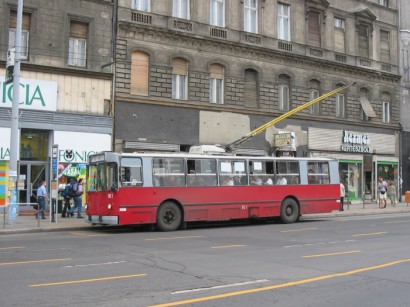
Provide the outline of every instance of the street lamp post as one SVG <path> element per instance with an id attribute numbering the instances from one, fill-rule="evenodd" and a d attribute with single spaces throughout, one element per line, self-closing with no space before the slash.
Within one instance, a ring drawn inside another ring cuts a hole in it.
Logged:
<path id="1" fill-rule="evenodd" d="M 19 95 L 20 73 L 21 51 L 22 22 L 23 0 L 18 0 L 16 33 L 15 40 L 15 55 L 14 60 L 13 83 L 13 96 L 12 109 L 11 128 L 9 174 L 10 181 L 9 188 L 9 196 L 11 200 L 11 218 L 16 218 L 17 202 L 17 161 L 19 146 L 19 133 L 18 129 L 19 117 Z"/>

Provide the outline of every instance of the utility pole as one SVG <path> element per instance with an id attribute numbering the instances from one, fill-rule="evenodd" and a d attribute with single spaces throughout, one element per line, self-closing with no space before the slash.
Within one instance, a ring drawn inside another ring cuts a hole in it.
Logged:
<path id="1" fill-rule="evenodd" d="M 19 94 L 21 54 L 22 19 L 23 5 L 23 0 L 18 0 L 15 46 L 14 68 L 13 75 L 13 98 L 12 107 L 11 130 L 10 146 L 9 175 L 10 180 L 9 187 L 9 196 L 11 200 L 11 217 L 12 219 L 16 217 L 17 207 L 17 176 L 18 172 L 17 165 L 17 161 L 19 146 L 19 133 L 18 129 L 19 123 Z"/>

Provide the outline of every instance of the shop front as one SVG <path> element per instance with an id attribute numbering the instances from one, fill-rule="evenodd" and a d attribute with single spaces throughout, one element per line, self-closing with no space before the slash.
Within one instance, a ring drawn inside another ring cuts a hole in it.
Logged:
<path id="1" fill-rule="evenodd" d="M 364 132 L 345 130 L 337 130 L 317 128 L 311 127 L 308 131 L 308 147 L 310 156 L 334 158 L 339 160 L 339 164 L 340 180 L 345 186 L 347 193 L 346 197 L 350 200 L 377 200 L 378 196 L 377 189 L 377 182 L 379 177 L 383 177 L 387 182 L 395 185 L 397 191 L 399 191 L 399 177 L 398 173 L 399 165 L 399 157 L 396 150 L 398 147 L 399 137 L 395 134 L 385 134 L 370 132 Z"/>

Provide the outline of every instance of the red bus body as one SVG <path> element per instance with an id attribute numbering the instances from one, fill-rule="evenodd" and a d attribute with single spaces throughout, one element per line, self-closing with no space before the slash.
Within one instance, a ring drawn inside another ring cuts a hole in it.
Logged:
<path id="1" fill-rule="evenodd" d="M 234 186 L 202 187 L 147 187 L 121 188 L 117 191 L 112 191 L 93 193 L 87 193 L 87 214 L 102 216 L 118 216 L 118 225 L 147 224 L 156 223 L 157 207 L 168 200 L 174 201 L 183 208 L 183 218 L 185 222 L 200 221 L 217 221 L 241 219 L 276 217 L 280 216 L 281 202 L 288 197 L 293 198 L 297 201 L 300 207 L 300 214 L 327 213 L 339 209 L 340 203 L 335 195 L 339 195 L 340 191 L 340 184 L 322 185 L 278 186 L 250 186 L 238 187 Z M 108 204 L 112 204 L 112 209 L 108 209 Z"/>
<path id="2" fill-rule="evenodd" d="M 171 220 L 175 215 L 179 228 L 183 223 L 198 221 L 222 221 L 280 217 L 285 222 L 294 222 L 302 215 L 308 214 L 327 213 L 340 209 L 340 188 L 337 161 L 325 159 L 291 159 L 243 157 L 207 157 L 197 156 L 193 158 L 187 154 L 171 157 L 185 161 L 184 170 L 177 174 L 185 180 L 183 186 L 155 186 L 153 179 L 156 173 L 153 166 L 153 160 L 161 155 L 132 156 L 132 154 L 123 154 L 111 153 L 105 155 L 100 162 L 93 162 L 97 165 L 101 164 L 103 174 L 110 163 L 114 165 L 111 177 L 116 179 L 111 181 L 115 184 L 110 188 L 107 184 L 104 189 L 94 190 L 88 188 L 86 212 L 88 216 L 88 222 L 92 224 L 115 225 L 162 224 L 158 222 L 162 218 L 171 224 Z M 251 177 L 256 175 L 250 171 L 252 163 L 260 165 L 264 163 L 279 163 L 283 162 L 303 164 L 298 177 L 300 184 L 272 185 L 251 185 Z M 214 160 L 220 164 L 214 174 L 218 179 L 217 186 L 189 186 L 188 181 L 190 175 L 188 162 L 196 159 L 199 165 L 205 160 Z M 126 186 L 120 177 L 126 172 L 122 168 L 121 159 L 146 159 L 141 164 L 140 169 L 146 168 L 141 173 L 140 185 Z M 231 162 L 225 159 L 230 159 L 236 163 L 243 163 L 246 167 L 241 166 L 246 182 L 236 186 L 222 186 L 222 173 Z M 311 163 L 328 164 L 326 181 L 319 184 L 307 183 L 310 175 L 306 167 Z M 162 230 L 174 230 L 178 228 L 172 224 L 169 229 L 165 226 L 158 227 Z M 161 207 L 168 205 L 168 209 L 162 212 Z M 292 218 L 286 220 L 287 211 Z M 225 167 L 220 166 L 225 163 Z"/>

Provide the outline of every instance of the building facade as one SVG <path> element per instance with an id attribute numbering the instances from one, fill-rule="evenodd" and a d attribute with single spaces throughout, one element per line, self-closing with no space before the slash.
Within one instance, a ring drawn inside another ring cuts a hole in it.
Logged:
<path id="1" fill-rule="evenodd" d="M 400 0 L 400 24 L 399 47 L 400 69 L 400 73 L 402 76 L 400 94 L 400 121 L 402 126 L 401 143 L 401 159 L 402 187 L 403 195 L 405 191 L 410 191 L 410 22 L 407 17 L 410 10 L 410 1 Z"/>
<path id="2" fill-rule="evenodd" d="M 18 169 L 18 203 L 35 203 L 35 193 L 42 179 L 50 182 L 50 163 L 51 149 L 54 144 L 59 146 L 59 170 L 69 176 L 84 176 L 87 156 L 93 152 L 111 149 L 113 124 L 111 103 L 112 99 L 112 26 L 113 6 L 111 1 L 81 0 L 63 0 L 57 1 L 35 0 L 24 0 L 22 24 L 20 96 L 19 107 L 19 146 Z M 2 21 L 0 25 L 0 131 L 0 206 L 8 202 L 8 195 L 11 123 L 11 114 L 13 85 L 5 83 L 5 74 L 7 51 L 14 47 L 17 22 L 17 0 L 0 0 L 0 14 Z"/>
<path id="3" fill-rule="evenodd" d="M 164 2 L 159 0 L 119 0 L 116 46 L 115 121 L 115 149 L 119 151 L 150 150 L 164 150 L 185 151 L 192 145 L 205 144 L 229 144 L 255 128 L 314 98 L 344 85 L 354 84 L 344 91 L 312 106 L 273 126 L 241 147 L 236 153 L 334 157 L 339 159 L 341 179 L 347 187 L 349 199 L 377 198 L 376 183 L 379 175 L 397 184 L 399 166 L 400 116 L 399 112 L 400 80 L 398 49 L 398 4 L 396 0 L 383 1 L 296 0 L 176 0 Z M 282 142 L 288 136 L 290 141 Z"/>

